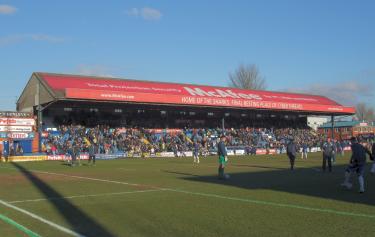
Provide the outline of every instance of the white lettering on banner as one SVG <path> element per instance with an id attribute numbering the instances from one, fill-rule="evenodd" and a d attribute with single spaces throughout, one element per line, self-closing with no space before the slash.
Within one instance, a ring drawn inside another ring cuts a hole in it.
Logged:
<path id="1" fill-rule="evenodd" d="M 191 104 L 191 103 L 195 104 L 196 102 L 196 98 L 192 97 L 182 97 L 182 103 L 184 103 Z"/>
<path id="2" fill-rule="evenodd" d="M 35 119 L 31 119 L 25 118 L 26 119 L 18 118 L 8 118 L 7 120 L 7 124 L 9 125 L 13 125 L 30 126 L 34 126 L 35 124 Z M 0 120 L 0 124 L 2 121 L 3 120 Z"/>
<path id="3" fill-rule="evenodd" d="M 35 125 L 35 121 L 34 119 L 30 119 L 26 118 L 25 119 L 19 118 L 0 118 L 0 125 L 5 125 L 3 126 L 10 125 L 14 125 L 29 126 L 33 126 Z"/>
<path id="4" fill-rule="evenodd" d="M 92 83 L 86 83 L 87 86 L 97 88 L 106 88 L 122 90 L 133 90 L 149 92 L 149 91 L 164 92 L 172 92 L 181 93 L 181 91 L 180 89 L 170 88 L 165 88 L 151 87 L 143 86 L 145 87 L 139 86 L 133 86 L 125 84 L 116 85 L 112 84 L 108 84 Z"/>
<path id="5" fill-rule="evenodd" d="M 32 127 L 30 126 L 8 126 L 7 129 L 7 131 L 12 132 L 30 132 L 32 131 Z"/>
<path id="6" fill-rule="evenodd" d="M 256 108 L 279 109 L 285 109 L 290 110 L 288 109 L 299 110 L 303 110 L 303 106 L 302 104 L 292 103 L 279 103 L 267 101 L 256 101 L 252 100 L 234 99 L 217 98 L 217 97 L 212 98 L 208 97 L 198 97 L 186 96 L 181 98 L 181 103 L 186 104 L 194 104 L 211 105 L 226 106 L 249 107 Z"/>
<path id="7" fill-rule="evenodd" d="M 257 100 L 262 100 L 261 96 L 256 94 L 250 94 L 238 93 L 238 94 L 228 89 L 223 89 L 225 90 L 219 89 L 215 89 L 211 91 L 206 91 L 202 89 L 197 87 L 195 88 L 184 87 L 184 88 L 189 94 L 193 96 L 198 96 L 219 97 L 224 98 L 228 97 L 235 98 L 252 99 Z"/>
<path id="8" fill-rule="evenodd" d="M 235 154 L 238 155 L 245 155 L 245 150 L 241 150 L 243 149 L 239 150 L 235 150 Z"/>
<path id="9" fill-rule="evenodd" d="M 48 155 L 47 158 L 47 160 L 70 160 L 71 158 L 70 156 L 62 155 Z M 87 160 L 89 159 L 89 155 L 87 154 L 81 154 L 79 157 L 79 159 L 83 160 Z"/>
<path id="10" fill-rule="evenodd" d="M 20 112 L 16 112 L 4 111 L 0 111 L 0 117 L 13 117 L 22 118 L 20 117 L 32 118 L 32 113 Z"/>
<path id="11" fill-rule="evenodd" d="M 29 137 L 28 133 L 9 133 L 8 136 L 9 138 L 16 139 L 24 139 Z"/>

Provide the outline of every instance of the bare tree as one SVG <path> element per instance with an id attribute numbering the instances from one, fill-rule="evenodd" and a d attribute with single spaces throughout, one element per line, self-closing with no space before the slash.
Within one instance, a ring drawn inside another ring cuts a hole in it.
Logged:
<path id="1" fill-rule="evenodd" d="M 258 67 L 254 64 L 250 64 L 246 65 L 242 64 L 232 73 L 231 71 L 229 74 L 229 86 L 232 87 L 244 89 L 263 90 L 267 89 L 266 88 L 266 82 L 264 77 L 260 75 L 260 73 Z"/>
<path id="2" fill-rule="evenodd" d="M 367 104 L 363 103 L 358 103 L 356 106 L 356 118 L 357 116 L 358 120 L 373 121 L 375 120 L 375 114 L 374 109 L 369 107 Z"/>

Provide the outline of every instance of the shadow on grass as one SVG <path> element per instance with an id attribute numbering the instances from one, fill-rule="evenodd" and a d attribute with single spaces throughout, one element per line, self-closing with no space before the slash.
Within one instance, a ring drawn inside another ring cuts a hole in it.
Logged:
<path id="1" fill-rule="evenodd" d="M 167 170 L 160 170 L 163 172 L 173 174 L 183 175 L 188 176 L 192 176 L 199 177 L 201 176 L 190 173 L 179 172 L 175 171 Z"/>
<path id="2" fill-rule="evenodd" d="M 78 207 L 73 204 L 66 199 L 64 199 L 62 195 L 31 172 L 22 166 L 17 163 L 11 163 L 47 198 L 53 198 L 56 200 L 48 200 L 56 209 L 60 214 L 71 226 L 74 231 L 79 233 L 85 236 L 93 236 L 109 237 L 116 236 L 106 229 L 85 213 Z"/>
<path id="3" fill-rule="evenodd" d="M 343 181 L 344 171 L 347 165 L 339 165 L 334 167 L 333 173 L 321 172 L 321 167 L 302 168 L 298 168 L 293 171 L 286 168 L 276 168 L 264 170 L 264 167 L 258 167 L 261 169 L 252 171 L 235 173 L 233 169 L 231 171 L 230 166 L 225 169 L 226 173 L 230 174 L 230 179 L 226 180 L 219 180 L 216 175 L 204 176 L 199 176 L 193 175 L 189 177 L 178 177 L 181 179 L 197 182 L 211 183 L 237 187 L 247 189 L 264 189 L 309 196 L 362 204 L 375 205 L 375 176 L 366 175 L 366 191 L 363 195 L 358 193 L 358 182 L 356 173 L 352 175 L 352 182 L 354 186 L 352 190 L 347 190 L 340 185 Z M 371 167 L 366 167 L 366 174 L 369 174 L 368 169 Z M 248 167 L 257 167 L 250 165 Z M 173 172 L 177 174 L 178 172 Z"/>
<path id="4" fill-rule="evenodd" d="M 281 168 L 269 166 L 252 165 L 243 164 L 234 164 L 231 166 L 238 167 L 244 167 L 257 168 L 268 169 L 279 170 L 283 170 L 286 168 Z"/>

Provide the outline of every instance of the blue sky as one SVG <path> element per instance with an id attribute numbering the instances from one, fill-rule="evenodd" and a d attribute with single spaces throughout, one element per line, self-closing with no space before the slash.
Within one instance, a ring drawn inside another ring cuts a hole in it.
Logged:
<path id="1" fill-rule="evenodd" d="M 0 95 L 0 110 L 14 110 L 16 100 L 33 71 L 99 75 L 103 75 L 144 80 L 178 82 L 225 86 L 228 82 L 228 73 L 235 70 L 239 64 L 256 64 L 266 79 L 269 90 L 302 92 L 325 95 L 347 105 L 352 105 L 361 101 L 375 107 L 375 1 L 276 1 L 239 1 L 74 1 L 70 0 L 60 1 L 0 1 L 0 70 L 2 89 Z"/>

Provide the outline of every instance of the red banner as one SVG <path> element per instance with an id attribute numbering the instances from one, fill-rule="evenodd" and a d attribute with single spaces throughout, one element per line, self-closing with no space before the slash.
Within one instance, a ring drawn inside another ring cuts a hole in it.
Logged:
<path id="1" fill-rule="evenodd" d="M 269 149 L 267 153 L 267 149 L 257 149 L 256 152 L 257 155 L 262 155 L 269 154 L 273 155 L 276 154 L 276 150 L 274 149 Z"/>
<path id="2" fill-rule="evenodd" d="M 354 108 L 350 107 L 345 107 L 325 97 L 321 96 L 298 94 L 278 92 L 250 90 L 246 90 L 230 88 L 191 85 L 171 83 L 151 82 L 102 78 L 92 78 L 88 77 L 46 74 L 41 74 L 42 77 L 53 90 L 65 91 L 65 96 L 68 98 L 119 101 L 154 103 L 195 105 L 225 107 L 250 108 L 256 108 L 282 110 L 307 111 L 337 113 L 354 113 Z"/>
<path id="3" fill-rule="evenodd" d="M 13 118 L 1 117 L 0 120 L 0 125 L 10 125 L 27 126 L 34 126 L 35 124 L 35 119 L 29 118 Z"/>
<path id="4" fill-rule="evenodd" d="M 221 98 L 212 98 L 192 96 L 174 95 L 170 95 L 142 93 L 129 92 L 107 91 L 82 89 L 70 88 L 66 88 L 66 98 L 87 99 L 121 101 L 146 102 L 153 103 L 178 104 L 195 105 L 207 106 L 228 107 L 254 108 L 283 110 L 306 111 L 322 112 L 343 113 L 352 113 L 354 108 L 334 105 L 307 104 L 303 103 L 292 103 L 268 101 L 251 100 L 245 99 Z"/>

